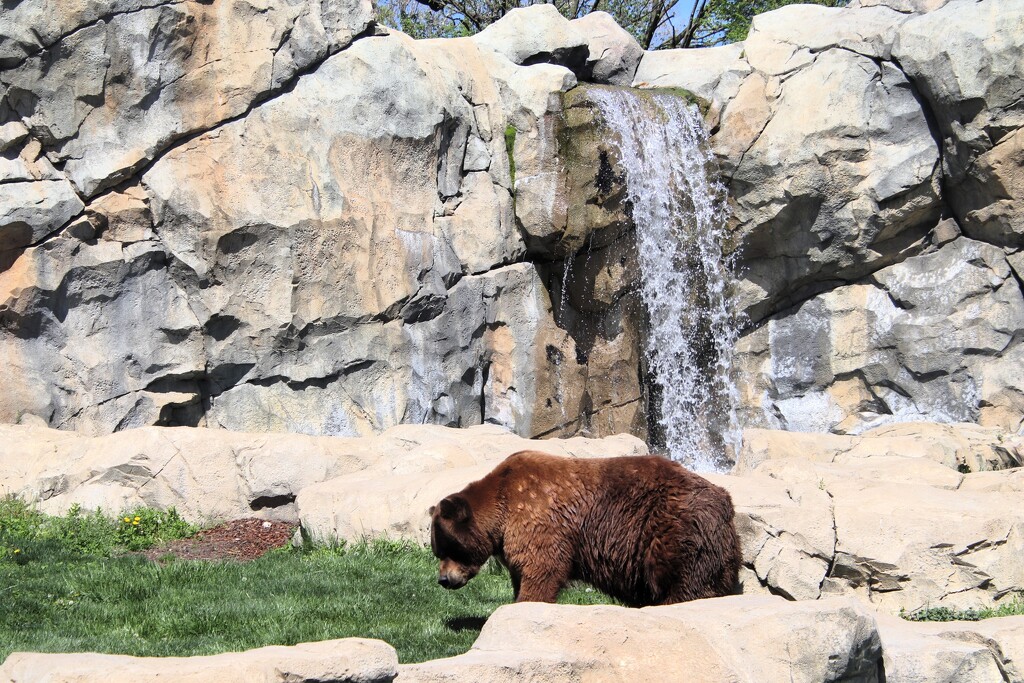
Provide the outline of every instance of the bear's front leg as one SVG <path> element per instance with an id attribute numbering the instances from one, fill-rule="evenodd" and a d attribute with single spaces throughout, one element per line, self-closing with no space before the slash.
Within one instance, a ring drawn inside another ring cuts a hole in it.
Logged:
<path id="1" fill-rule="evenodd" d="M 515 581 L 513 582 L 516 602 L 537 602 L 552 603 L 556 602 L 558 594 L 565 585 L 566 581 L 560 577 L 548 575 L 541 577 L 534 577 L 524 574 L 520 579 L 517 587 Z"/>

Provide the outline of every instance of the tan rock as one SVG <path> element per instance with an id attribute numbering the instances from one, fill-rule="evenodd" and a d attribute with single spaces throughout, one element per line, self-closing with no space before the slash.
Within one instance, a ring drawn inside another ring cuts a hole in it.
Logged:
<path id="1" fill-rule="evenodd" d="M 476 680 L 589 681 L 673 680 L 702 681 L 804 681 L 875 680 L 880 668 L 881 652 L 871 613 L 854 601 L 840 600 L 791 603 L 776 597 L 738 596 L 635 610 L 612 606 L 588 607 L 526 603 L 501 607 L 489 618 L 471 651 L 458 657 L 399 667 L 399 683 Z"/>
<path id="2" fill-rule="evenodd" d="M 640 88 L 683 88 L 708 101 L 716 101 L 720 105 L 734 96 L 744 76 L 750 73 L 752 69 L 743 58 L 743 43 L 736 43 L 730 45 L 696 49 L 657 50 L 644 53 L 633 80 L 633 86 Z"/>
<path id="3" fill-rule="evenodd" d="M 864 464 L 865 459 L 888 457 L 900 459 L 923 458 L 951 470 L 964 469 L 974 472 L 1012 468 L 1024 464 L 1024 438 L 997 428 L 988 428 L 968 423 L 948 424 L 910 422 L 885 425 L 869 430 L 858 436 L 788 432 L 775 430 L 749 429 L 744 431 L 743 444 L 738 456 L 735 471 L 741 473 L 754 470 L 766 460 L 787 459 L 840 464 L 855 468 Z"/>
<path id="4" fill-rule="evenodd" d="M 886 611 L 944 605 L 975 608 L 1007 601 L 1024 583 L 1024 576 L 1014 557 L 1024 546 L 1024 520 L 1012 499 L 1019 496 L 1024 468 L 961 474 L 959 467 L 1007 467 L 1019 463 L 1019 437 L 972 425 L 901 424 L 882 427 L 857 437 L 747 430 L 735 475 L 713 479 L 732 493 L 747 568 L 744 593 L 764 590 L 802 599 L 852 593 Z"/>
<path id="5" fill-rule="evenodd" d="M 25 683 L 44 680 L 53 683 L 131 682 L 144 683 L 172 680 L 184 683 L 249 683 L 253 681 L 274 681 L 293 683 L 325 681 L 349 681 L 353 683 L 385 683 L 394 680 L 398 666 L 397 654 L 391 646 L 379 640 L 349 638 L 289 646 L 271 646 L 243 652 L 191 657 L 137 657 L 87 653 L 66 654 L 12 653 L 0 667 L 0 682 Z"/>
<path id="6" fill-rule="evenodd" d="M 835 551 L 836 533 L 830 496 L 817 482 L 784 482 L 764 476 L 744 476 L 706 475 L 712 482 L 729 490 L 736 512 L 736 526 L 740 537 L 744 564 L 753 574 L 742 585 L 745 594 L 768 590 L 797 600 L 813 600 L 819 597 Z"/>
<path id="7" fill-rule="evenodd" d="M 878 614 L 876 618 L 884 655 L 886 680 L 904 683 L 923 683 L 942 680 L 969 683 L 985 683 L 989 681 L 1006 680 L 1016 681 L 1024 678 L 1024 670 L 1021 666 L 1024 653 L 1024 617 L 1009 617 L 990 619 L 977 622 L 913 623 L 885 614 Z"/>

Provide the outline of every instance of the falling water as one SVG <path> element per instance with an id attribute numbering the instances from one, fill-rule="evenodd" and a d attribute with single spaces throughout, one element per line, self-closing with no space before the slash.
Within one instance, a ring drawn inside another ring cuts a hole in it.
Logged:
<path id="1" fill-rule="evenodd" d="M 730 366 L 739 329 L 729 296 L 732 262 L 721 253 L 727 215 L 724 189 L 717 179 L 717 166 L 707 143 L 707 136 L 697 109 L 677 96 L 595 88 L 591 94 L 617 145 L 637 232 L 636 239 L 641 275 L 641 292 L 650 323 L 645 345 L 648 371 L 654 382 L 655 405 L 660 394 L 660 411 L 656 410 L 661 444 L 671 457 L 698 471 L 719 471 L 728 466 L 727 446 L 737 447 L 740 443 L 735 410 L 736 390 L 730 379 Z"/>

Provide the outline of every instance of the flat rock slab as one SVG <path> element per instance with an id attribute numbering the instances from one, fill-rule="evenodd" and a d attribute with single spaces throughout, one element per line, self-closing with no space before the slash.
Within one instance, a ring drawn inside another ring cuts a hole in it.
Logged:
<path id="1" fill-rule="evenodd" d="M 238 653 L 227 653 L 209 656 L 156 658 L 86 653 L 66 654 L 12 653 L 0 668 L 0 682 L 15 683 L 46 681 L 50 683 L 85 683 L 89 682 L 118 683 L 147 683 L 159 681 L 176 681 L 180 683 L 251 683 L 255 681 L 296 683 L 329 681 L 359 683 L 385 683 L 395 679 L 398 664 L 396 651 L 384 641 L 350 638 L 289 646 L 271 646 Z"/>

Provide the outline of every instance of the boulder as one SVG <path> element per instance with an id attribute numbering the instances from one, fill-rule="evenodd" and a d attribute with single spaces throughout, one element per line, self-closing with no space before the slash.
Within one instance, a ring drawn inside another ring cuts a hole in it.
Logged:
<path id="1" fill-rule="evenodd" d="M 894 262 L 908 246 L 921 238 L 939 220 L 939 153 L 924 114 L 906 77 L 889 62 L 880 62 L 844 49 L 825 50 L 782 82 L 763 65 L 750 77 L 753 90 L 737 100 L 744 113 L 733 116 L 728 105 L 712 144 L 730 139 L 734 120 L 742 137 L 751 141 L 745 150 L 727 146 L 722 170 L 730 177 L 730 195 L 735 199 L 734 228 L 740 247 L 742 281 L 738 292 L 739 304 L 754 322 L 788 299 L 800 300 L 823 281 L 851 280 Z M 814 93 L 815 104 L 806 102 L 808 92 Z"/>
<path id="2" fill-rule="evenodd" d="M 702 681 L 745 680 L 835 681 L 846 680 L 880 681 L 882 653 L 871 613 L 856 602 L 842 599 L 794 603 L 776 597 L 736 596 L 638 610 L 612 606 L 588 607 L 526 603 L 500 607 L 487 621 L 472 649 L 462 656 L 399 667 L 399 683 L 518 680 L 545 681 L 586 680 L 621 681 L 644 679 Z"/>
<path id="3" fill-rule="evenodd" d="M 594 35 L 594 29 L 585 24 L 582 30 L 560 14 L 553 4 L 538 4 L 525 7 L 515 7 L 471 38 L 483 48 L 499 53 L 516 64 L 523 65 L 545 63 L 562 65 L 576 72 L 582 71 L 589 59 L 588 35 Z"/>
<path id="4" fill-rule="evenodd" d="M 637 88 L 683 88 L 708 101 L 719 105 L 735 96 L 737 89 L 744 78 L 752 69 L 743 56 L 743 43 L 735 43 L 711 48 L 660 50 L 645 52 L 635 73 L 632 85 Z"/>
<path id="5" fill-rule="evenodd" d="M 1020 496 L 1018 470 L 962 475 L 929 460 L 884 455 L 851 459 L 841 464 L 810 462 L 799 457 L 764 461 L 753 474 L 783 484 L 787 490 L 819 489 L 829 497 L 836 545 L 827 559 L 827 572 L 806 564 L 811 586 L 818 579 L 821 595 L 853 594 L 887 612 L 912 611 L 933 605 L 961 609 L 991 606 L 1009 601 L 1024 588 L 1024 569 L 1015 559 L 1024 549 L 1024 516 L 1014 502 Z M 788 546 L 807 555 L 804 539 L 793 542 L 780 533 L 779 555 Z M 750 504 L 750 494 L 734 494 L 738 515 Z M 972 478 L 988 474 L 976 485 L 962 485 Z M 801 575 L 797 572 L 787 579 L 795 584 Z M 778 591 L 769 578 L 767 587 Z M 1004 485 L 994 484 L 997 476 Z"/>
<path id="6" fill-rule="evenodd" d="M 89 653 L 51 654 L 17 652 L 10 655 L 0 667 L 0 682 L 25 683 L 44 680 L 53 683 L 121 682 L 144 683 L 172 680 L 190 683 L 248 683 L 254 680 L 295 683 L 315 683 L 321 681 L 344 681 L 354 683 L 387 683 L 394 680 L 399 665 L 395 649 L 383 641 L 355 638 L 348 638 L 287 646 L 270 646 L 242 652 L 190 657 L 138 657 Z"/>
<path id="7" fill-rule="evenodd" d="M 816 462 L 841 464 L 852 466 L 868 458 L 890 457 L 927 459 L 950 470 L 977 472 L 1014 468 L 1024 466 L 1024 438 L 993 427 L 982 427 L 971 423 L 947 424 L 910 422 L 885 425 L 868 430 L 857 436 L 756 429 L 744 430 L 742 443 L 733 473 L 743 473 L 755 470 L 764 461 L 777 459 L 798 458 Z"/>
<path id="8" fill-rule="evenodd" d="M 941 680 L 968 683 L 985 683 L 989 681 L 1006 680 L 1015 681 L 1024 679 L 1024 669 L 1021 668 L 1024 642 L 1024 617 L 994 618 L 976 622 L 914 623 L 879 613 L 876 617 L 878 630 L 882 645 L 886 680 L 903 683 L 924 683 Z"/>
<path id="9" fill-rule="evenodd" d="M 588 57 L 580 75 L 584 81 L 622 86 L 627 86 L 631 84 L 644 51 L 634 37 L 618 25 L 609 13 L 601 11 L 594 11 L 569 23 L 583 35 L 588 47 Z"/>
<path id="10" fill-rule="evenodd" d="M 706 475 L 709 480 L 730 492 L 736 512 L 736 527 L 740 537 L 743 560 L 741 572 L 742 593 L 747 594 L 773 593 L 795 600 L 814 600 L 819 598 L 835 553 L 836 531 L 830 495 L 816 482 L 801 481 L 797 482 L 782 481 L 762 475 L 753 476 Z"/>

